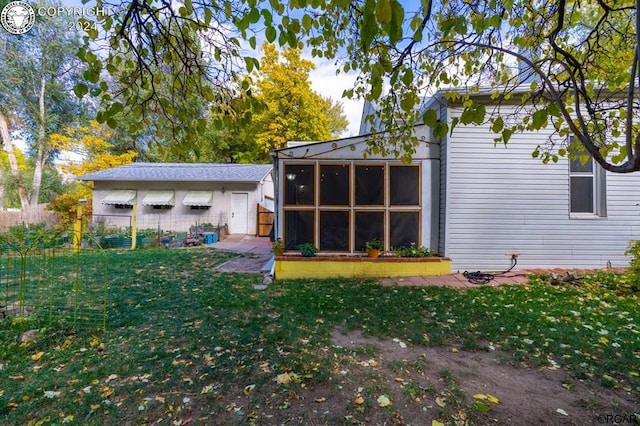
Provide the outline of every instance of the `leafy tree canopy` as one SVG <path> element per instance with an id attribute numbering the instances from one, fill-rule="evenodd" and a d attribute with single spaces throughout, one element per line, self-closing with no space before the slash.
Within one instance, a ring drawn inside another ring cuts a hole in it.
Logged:
<path id="1" fill-rule="evenodd" d="M 270 162 L 269 152 L 274 149 L 284 147 L 289 140 L 308 141 L 320 141 L 338 137 L 340 133 L 346 129 L 348 123 L 341 104 L 321 96 L 312 89 L 308 74 L 316 66 L 310 61 L 302 58 L 300 49 L 287 48 L 280 53 L 273 44 L 264 43 L 262 47 L 263 55 L 260 60 L 261 68 L 250 73 L 251 83 L 249 87 L 253 100 L 249 106 L 240 97 L 231 101 L 223 119 L 224 125 L 222 129 L 218 129 L 215 125 L 211 125 L 199 144 L 202 157 L 212 161 L 233 162 Z"/>
<path id="2" fill-rule="evenodd" d="M 311 87 L 308 73 L 316 67 L 311 61 L 301 58 L 301 52 L 297 49 L 286 49 L 280 54 L 273 45 L 266 43 L 262 45 L 264 53 L 260 70 L 254 73 L 256 80 L 256 99 L 265 106 L 254 114 L 252 126 L 256 129 L 255 134 L 256 142 L 265 155 L 272 150 L 286 146 L 287 142 L 292 140 L 305 141 L 321 141 L 337 137 L 346 127 L 346 119 L 340 110 L 340 105 L 334 105 L 332 101 L 318 95 Z M 337 111 L 332 118 L 327 112 L 336 107 Z"/>
<path id="3" fill-rule="evenodd" d="M 63 173 L 79 176 L 131 163 L 138 156 L 135 151 L 118 152 L 117 148 L 110 141 L 112 131 L 105 125 L 101 125 L 95 121 L 91 121 L 87 125 L 81 126 L 69 127 L 58 133 L 51 135 L 51 146 L 58 150 L 75 154 L 81 160 L 77 162 L 70 162 L 61 166 Z M 50 209 L 59 213 L 63 223 L 70 224 L 75 218 L 78 204 L 80 199 L 92 200 L 93 182 L 75 182 L 62 190 L 57 192 L 50 205 Z M 91 203 L 87 202 L 87 212 L 91 211 Z"/>
<path id="4" fill-rule="evenodd" d="M 112 102 L 106 92 L 102 95 L 105 108 L 103 120 L 127 107 L 136 110 L 141 90 L 171 112 L 171 97 L 154 93 L 152 65 L 159 62 L 177 63 L 184 70 L 174 84 L 176 91 L 194 84 L 193 75 L 206 74 L 212 89 L 200 88 L 202 97 L 222 108 L 228 95 L 238 93 L 228 82 L 241 81 L 240 90 L 249 90 L 250 81 L 230 78 L 243 69 L 251 73 L 260 63 L 241 49 L 242 44 L 255 49 L 260 33 L 270 42 L 297 48 L 302 42 L 311 48 L 313 56 L 335 60 L 340 72 L 359 72 L 356 86 L 346 94 L 376 102 L 390 136 L 374 140 L 372 148 L 405 157 L 417 142 L 406 136 L 412 125 L 420 120 L 433 127 L 436 137 L 453 130 L 436 115 L 421 108 L 424 96 L 436 89 L 463 88 L 449 96 L 464 108 L 461 118 L 451 125 L 490 123 L 498 142 L 507 143 L 514 132 L 534 131 L 550 125 L 556 131 L 547 144 L 535 151 L 547 162 L 578 148 L 587 152 L 607 170 L 624 173 L 640 170 L 639 112 L 636 86 L 639 82 L 637 12 L 639 0 L 597 0 L 591 3 L 578 0 L 489 0 L 481 2 L 462 0 L 424 0 L 408 3 L 392 0 L 282 0 L 228 0 L 208 2 L 186 0 L 177 8 L 167 0 L 129 1 L 126 13 L 105 17 L 101 23 L 108 36 L 109 55 L 98 57 L 87 50 L 81 56 L 90 67 L 85 76 L 101 90 L 106 90 L 100 77 L 103 66 L 110 73 L 123 67 L 132 72 L 132 83 L 123 93 L 126 103 Z M 208 43 L 206 60 L 192 52 L 172 28 L 189 27 Z M 491 111 L 472 94 L 480 86 L 489 87 L 497 107 Z M 500 106 L 508 102 L 523 107 L 516 121 L 501 111 Z M 134 59 L 122 60 L 121 51 L 133 52 Z M 567 148 L 570 134 L 575 136 L 576 146 Z M 521 84 L 532 73 L 533 81 Z M 98 32 L 92 32 L 88 38 L 98 38 Z"/>

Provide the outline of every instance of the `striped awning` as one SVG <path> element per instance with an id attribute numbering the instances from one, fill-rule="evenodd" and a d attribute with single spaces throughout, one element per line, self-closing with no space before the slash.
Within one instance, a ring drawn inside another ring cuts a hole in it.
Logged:
<path id="1" fill-rule="evenodd" d="M 175 206 L 175 199 L 174 190 L 150 190 L 143 199 L 142 204 L 149 206 Z"/>
<path id="2" fill-rule="evenodd" d="M 199 190 L 192 190 L 187 192 L 182 203 L 187 206 L 212 206 L 213 191 Z"/>
<path id="3" fill-rule="evenodd" d="M 117 190 L 111 190 L 103 199 L 102 203 L 108 205 L 120 205 L 118 204 L 126 205 L 130 205 L 134 204 L 136 197 L 136 190 L 123 190 L 119 189 Z"/>

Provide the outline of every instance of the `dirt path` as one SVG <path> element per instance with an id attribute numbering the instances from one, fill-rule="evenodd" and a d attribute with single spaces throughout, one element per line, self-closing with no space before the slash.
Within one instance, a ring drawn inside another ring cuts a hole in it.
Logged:
<path id="1" fill-rule="evenodd" d="M 350 373 L 356 382 L 365 377 L 371 379 L 373 371 L 388 387 L 389 396 L 397 413 L 396 418 L 405 424 L 431 424 L 430 420 L 447 418 L 461 421 L 470 420 L 471 424 L 530 425 L 578 425 L 614 423 L 616 415 L 619 423 L 624 425 L 624 416 L 631 417 L 639 410 L 637 396 L 620 390 L 604 388 L 598 384 L 575 379 L 560 368 L 548 367 L 540 368 L 520 364 L 516 365 L 500 351 L 488 351 L 468 352 L 451 348 L 408 346 L 397 339 L 383 340 L 366 337 L 359 332 L 344 334 L 336 332 L 332 339 L 336 346 L 354 350 L 376 348 L 379 356 L 363 357 L 354 363 L 347 362 Z M 383 421 L 375 411 L 371 410 L 370 422 L 375 423 Z M 474 395 L 490 395 L 497 398 L 498 403 L 485 399 L 476 399 Z M 477 409 L 476 402 L 489 408 L 486 414 Z M 353 398 L 353 394 L 341 396 Z M 633 420 L 625 423 L 633 424 Z"/>

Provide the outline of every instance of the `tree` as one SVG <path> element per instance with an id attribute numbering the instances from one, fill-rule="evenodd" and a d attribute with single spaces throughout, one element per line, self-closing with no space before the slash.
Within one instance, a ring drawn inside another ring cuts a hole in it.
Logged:
<path id="1" fill-rule="evenodd" d="M 79 113 L 79 106 L 76 98 L 68 93 L 74 85 L 78 62 L 73 59 L 80 43 L 76 33 L 68 30 L 68 23 L 55 17 L 40 17 L 29 32 L 20 36 L 15 36 L 4 32 L 0 33 L 0 55 L 3 59 L 3 65 L 0 69 L 0 137 L 8 157 L 11 173 L 16 183 L 22 208 L 26 209 L 38 203 L 45 166 L 54 154 L 49 143 L 49 135 L 73 120 Z M 34 165 L 31 183 L 27 185 L 26 178 L 18 165 L 12 137 L 18 137 L 26 140 Z"/>
<path id="2" fill-rule="evenodd" d="M 261 68 L 251 74 L 252 82 L 250 89 L 252 95 L 251 104 L 247 99 L 238 98 L 231 100 L 221 120 L 223 124 L 220 128 L 212 123 L 197 145 L 202 158 L 211 161 L 234 162 L 270 162 L 269 152 L 274 149 L 284 147 L 289 140 L 310 141 L 326 140 L 337 137 L 348 125 L 341 103 L 322 97 L 311 88 L 309 73 L 314 67 L 313 62 L 301 58 L 301 52 L 297 49 L 286 49 L 280 54 L 273 45 L 264 43 L 262 47 L 264 55 L 261 59 Z"/>
<path id="3" fill-rule="evenodd" d="M 260 70 L 254 73 L 255 79 L 256 99 L 265 106 L 253 115 L 252 126 L 255 130 L 256 142 L 266 156 L 270 150 L 284 147 L 288 141 L 294 140 L 305 141 L 321 141 L 336 137 L 346 128 L 347 122 L 340 105 L 322 97 L 312 90 L 308 74 L 315 66 L 311 61 L 302 59 L 300 49 L 286 49 L 280 54 L 272 44 L 262 44 L 264 54 Z"/>
<path id="4" fill-rule="evenodd" d="M 357 86 L 346 95 L 361 97 L 380 105 L 381 118 L 389 133 L 383 138 L 374 138 L 372 148 L 405 157 L 417 142 L 406 135 L 412 125 L 421 120 L 432 127 L 436 136 L 453 131 L 432 112 L 421 110 L 422 95 L 434 89 L 460 87 L 472 92 L 480 86 L 490 86 L 497 105 L 491 112 L 473 96 L 458 92 L 454 94 L 464 107 L 463 116 L 452 125 L 490 123 L 498 142 L 507 143 L 514 132 L 534 131 L 551 124 L 557 132 L 547 145 L 535 151 L 546 161 L 557 159 L 558 155 L 573 155 L 575 149 L 585 151 L 608 171 L 624 173 L 640 170 L 640 107 L 638 103 L 640 72 L 638 16 L 640 0 L 599 0 L 591 3 L 578 0 L 493 0 L 482 2 L 463 0 L 423 0 L 412 11 L 396 0 L 269 1 L 269 5 L 252 0 L 225 0 L 209 3 L 187 0 L 176 12 L 169 2 L 130 2 L 125 16 L 105 18 L 103 29 L 115 29 L 109 40 L 135 52 L 140 79 L 151 81 L 148 64 L 159 59 L 154 43 L 161 44 L 171 42 L 157 23 L 160 15 L 167 21 L 185 22 L 201 34 L 212 34 L 217 76 L 234 73 L 234 58 L 243 58 L 247 71 L 251 72 L 259 63 L 250 56 L 242 56 L 239 48 L 242 38 L 255 48 L 256 38 L 251 29 L 263 27 L 267 41 L 296 48 L 303 39 L 311 47 L 313 56 L 338 60 L 342 72 L 358 71 Z M 499 107 L 505 102 L 515 102 L 522 107 L 520 122 L 512 122 Z M 190 70 L 197 70 L 198 57 L 188 57 L 182 62 Z M 568 148 L 569 135 L 579 142 Z M 521 85 L 532 74 L 536 81 Z M 526 71 L 518 71 L 518 64 L 525 64 Z M 88 61 L 93 68 L 102 61 Z"/>
<path id="5" fill-rule="evenodd" d="M 73 153 L 80 161 L 67 163 L 61 166 L 63 173 L 79 176 L 94 172 L 119 166 L 133 162 L 137 155 L 134 151 L 119 153 L 114 152 L 115 146 L 108 141 L 112 135 L 106 125 L 101 125 L 95 121 L 91 121 L 88 125 L 65 128 L 62 132 L 51 135 L 51 145 L 53 149 Z M 88 201 L 92 199 L 93 182 L 76 182 L 54 197 L 49 208 L 59 213 L 63 223 L 70 224 L 75 217 L 78 204 L 81 199 Z M 90 206 L 90 201 L 86 204 Z"/>

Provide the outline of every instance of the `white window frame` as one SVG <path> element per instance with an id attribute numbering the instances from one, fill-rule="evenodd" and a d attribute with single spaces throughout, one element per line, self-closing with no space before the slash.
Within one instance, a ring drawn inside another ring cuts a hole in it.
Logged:
<path id="1" fill-rule="evenodd" d="M 568 175 L 569 193 L 568 206 L 570 218 L 575 219 L 597 219 L 606 217 L 606 171 L 590 156 L 588 160 L 591 164 L 591 171 L 587 172 L 583 171 L 577 172 L 571 170 L 571 160 L 568 161 Z M 576 177 L 587 178 L 591 178 L 593 183 L 593 203 L 591 212 L 574 212 L 571 210 L 572 190 L 572 178 Z"/>

